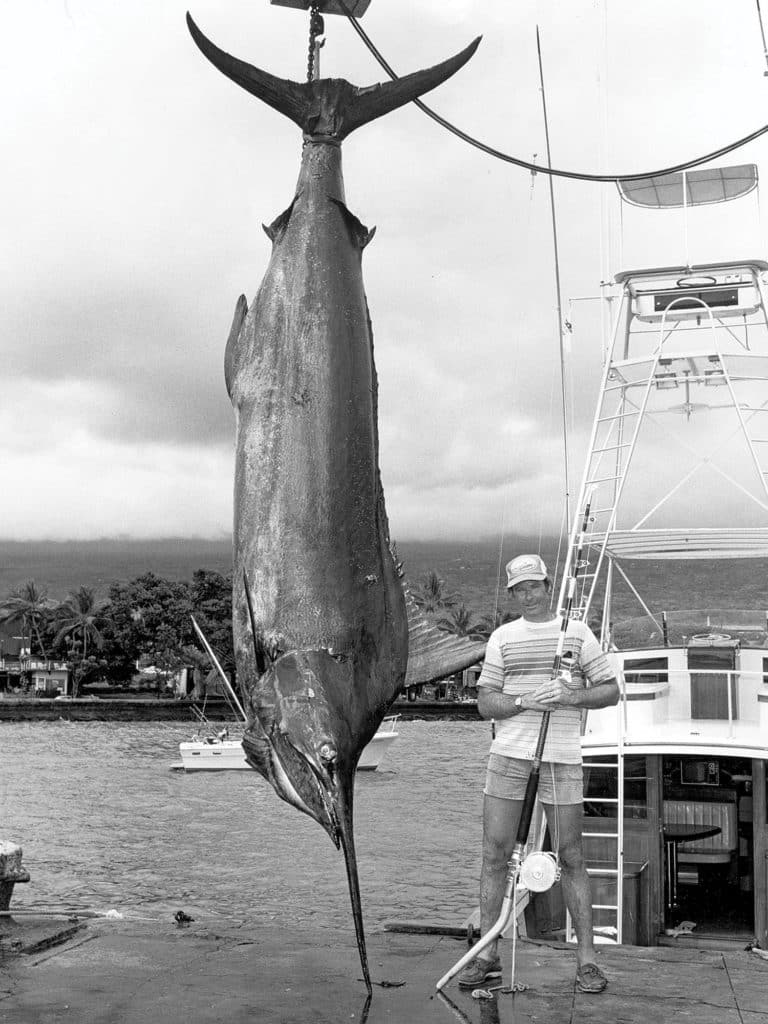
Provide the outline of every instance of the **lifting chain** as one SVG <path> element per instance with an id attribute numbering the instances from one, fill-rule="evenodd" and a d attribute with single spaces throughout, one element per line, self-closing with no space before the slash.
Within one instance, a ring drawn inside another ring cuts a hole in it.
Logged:
<path id="1" fill-rule="evenodd" d="M 319 2 L 312 2 L 309 9 L 310 13 L 309 41 L 307 71 L 307 82 L 313 81 L 316 50 L 316 41 L 318 37 L 324 34 L 324 20 L 320 12 L 320 3 Z"/>

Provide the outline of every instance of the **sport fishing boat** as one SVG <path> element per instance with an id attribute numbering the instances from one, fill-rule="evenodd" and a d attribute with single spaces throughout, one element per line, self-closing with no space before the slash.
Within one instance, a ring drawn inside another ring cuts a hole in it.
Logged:
<path id="1" fill-rule="evenodd" d="M 623 694 L 617 707 L 586 712 L 582 742 L 585 773 L 584 847 L 592 882 L 596 935 L 606 941 L 642 945 L 666 942 L 715 945 L 751 942 L 768 949 L 768 542 L 768 354 L 767 261 L 748 259 L 650 268 L 616 273 L 612 290 L 614 327 L 608 344 L 577 507 L 591 509 L 575 616 L 590 622 L 616 666 Z M 635 205 L 682 206 L 722 201 L 755 188 L 758 169 L 750 165 L 666 176 L 621 186 L 622 199 Z"/>
<path id="2" fill-rule="evenodd" d="M 229 737 L 229 731 L 226 727 L 216 731 L 211 730 L 205 735 L 198 734 L 188 741 L 180 742 L 179 747 L 181 762 L 171 766 L 175 770 L 196 771 L 251 770 L 245 758 L 241 740 Z M 396 726 L 399 715 L 392 715 L 384 718 L 378 731 L 362 752 L 358 766 L 358 770 L 374 771 L 380 766 L 391 746 L 399 736 Z"/>

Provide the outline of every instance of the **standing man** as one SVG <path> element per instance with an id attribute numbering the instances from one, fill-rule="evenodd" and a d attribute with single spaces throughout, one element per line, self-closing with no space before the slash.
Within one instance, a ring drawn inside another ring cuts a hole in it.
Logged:
<path id="1" fill-rule="evenodd" d="M 594 961 L 590 883 L 583 860 L 582 831 L 583 778 L 580 739 L 582 710 L 616 705 L 619 694 L 617 681 L 594 635 L 584 623 L 573 620 L 568 625 L 560 675 L 551 677 L 562 621 L 551 610 L 551 585 L 544 562 L 538 555 L 521 555 L 507 564 L 508 592 L 522 617 L 495 630 L 488 641 L 483 670 L 478 681 L 478 710 L 482 718 L 497 720 L 496 737 L 491 747 L 484 794 L 483 844 L 480 895 L 481 931 L 484 935 L 498 919 L 506 886 L 507 866 L 513 850 L 523 800 L 544 710 L 552 711 L 541 768 L 538 796 L 546 813 L 550 833 L 556 841 L 565 903 L 573 920 L 577 938 L 576 986 L 583 992 L 600 993 L 607 985 L 606 977 Z M 470 962 L 458 978 L 461 988 L 475 988 L 502 973 L 495 942 Z"/>

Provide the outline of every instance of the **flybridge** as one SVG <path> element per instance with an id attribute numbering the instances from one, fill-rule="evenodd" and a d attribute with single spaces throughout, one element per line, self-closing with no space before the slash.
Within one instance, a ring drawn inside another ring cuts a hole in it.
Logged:
<path id="1" fill-rule="evenodd" d="M 579 617 L 585 617 L 600 584 L 610 592 L 614 568 L 629 583 L 618 562 L 635 559 L 756 558 L 768 555 L 768 317 L 764 277 L 768 263 L 759 259 L 621 272 L 614 280 L 621 288 L 579 500 L 591 493 L 593 512 L 587 544 L 588 569 L 578 607 Z M 609 599 L 604 606 L 604 632 L 609 633 Z"/>
<path id="2" fill-rule="evenodd" d="M 758 260 L 625 272 L 616 275 L 615 283 L 624 285 L 632 301 L 631 313 L 645 323 L 677 322 L 687 320 L 702 321 L 710 311 L 717 319 L 750 317 L 761 309 L 761 273 L 768 271 L 768 263 Z"/>

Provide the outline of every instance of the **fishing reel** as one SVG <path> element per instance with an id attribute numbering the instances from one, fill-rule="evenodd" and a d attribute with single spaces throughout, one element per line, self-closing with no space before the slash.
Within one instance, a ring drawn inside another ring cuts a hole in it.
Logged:
<path id="1" fill-rule="evenodd" d="M 526 856 L 520 865 L 518 878 L 520 885 L 532 892 L 543 892 L 548 890 L 560 879 L 561 869 L 554 853 L 547 851 L 535 851 Z"/>

